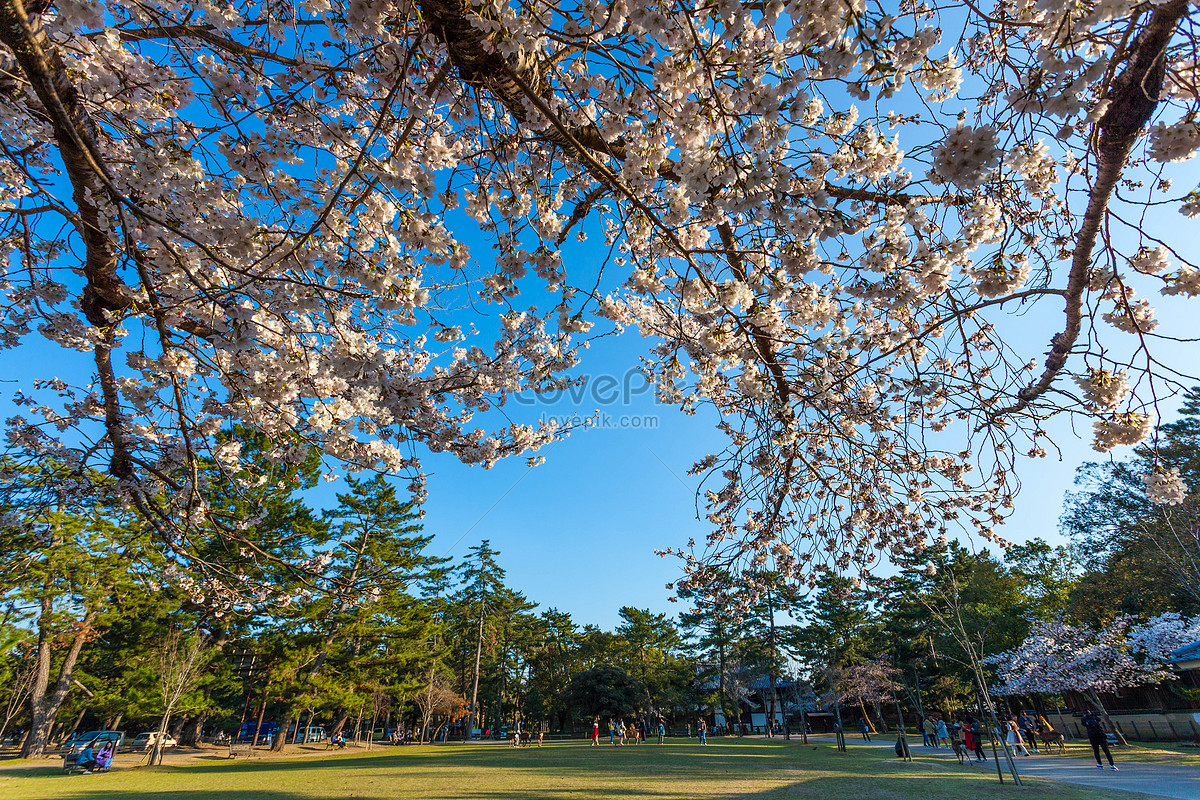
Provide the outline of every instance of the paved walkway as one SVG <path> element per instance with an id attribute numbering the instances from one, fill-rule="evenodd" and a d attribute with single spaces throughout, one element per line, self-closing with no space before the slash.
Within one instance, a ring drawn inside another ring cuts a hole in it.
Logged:
<path id="1" fill-rule="evenodd" d="M 1121 761 L 1119 749 L 1113 753 L 1120 771 L 1112 772 L 1106 765 L 1103 770 L 1097 769 L 1091 759 L 1052 755 L 1016 756 L 1019 775 L 1087 786 L 1120 790 L 1180 800 L 1200 800 L 1200 767 L 1168 765 Z M 914 755 L 955 758 L 951 751 L 922 747 L 918 735 L 915 747 L 910 737 L 910 747 Z M 869 746 L 894 749 L 895 738 L 884 739 L 877 736 L 871 744 L 847 736 L 847 746 Z M 989 749 L 987 764 L 964 765 L 963 769 L 995 769 Z M 815 737 L 810 735 L 810 739 L 818 739 L 831 743 L 835 740 L 831 737 Z M 1005 764 L 1006 781 L 1012 779 Z"/>

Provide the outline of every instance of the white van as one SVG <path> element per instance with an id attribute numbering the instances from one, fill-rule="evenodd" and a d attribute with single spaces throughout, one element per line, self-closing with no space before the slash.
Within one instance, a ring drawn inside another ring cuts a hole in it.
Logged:
<path id="1" fill-rule="evenodd" d="M 321 726 L 311 726 L 301 730 L 298 736 L 295 728 L 290 729 L 287 736 L 286 743 L 290 744 L 294 742 L 299 743 L 307 743 L 324 741 L 327 737 L 325 729 Z"/>
<path id="2" fill-rule="evenodd" d="M 131 741 L 131 748 L 137 750 L 148 750 L 153 747 L 159 735 L 158 731 L 150 731 L 140 733 Z M 177 741 L 168 734 L 164 734 L 162 745 L 163 748 L 172 747 L 177 745 Z"/>

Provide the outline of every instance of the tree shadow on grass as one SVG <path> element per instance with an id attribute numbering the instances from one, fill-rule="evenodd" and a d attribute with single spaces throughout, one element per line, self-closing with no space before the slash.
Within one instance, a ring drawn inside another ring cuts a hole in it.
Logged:
<path id="1" fill-rule="evenodd" d="M 785 768 L 786 764 L 775 763 L 782 752 L 775 747 L 723 745 L 705 748 L 683 745 L 592 748 L 583 745 L 559 746 L 542 748 L 466 747 L 415 748 L 369 754 L 345 754 L 316 759 L 307 758 L 228 760 L 209 760 L 169 769 L 185 770 L 190 774 L 213 773 L 348 769 L 371 769 L 405 767 L 435 769 L 442 765 L 458 769 L 551 770 L 574 769 L 627 771 L 648 768 L 659 774 L 667 772 L 691 772 L 698 768 L 736 762 L 748 769 L 766 769 Z M 564 761 L 564 751 L 570 749 L 570 758 Z"/>
<path id="2" fill-rule="evenodd" d="M 71 787 L 72 791 L 59 794 L 49 793 L 42 796 L 43 800 L 344 800 L 344 796 L 324 798 L 312 795 L 300 795 L 294 792 L 254 789 L 214 790 L 197 789 L 191 790 L 163 790 L 133 791 L 117 788 L 108 788 L 94 785 L 86 787 Z M 368 797 L 364 800 L 376 800 Z M 394 791 L 390 796 L 395 797 Z"/>
<path id="3" fill-rule="evenodd" d="M 828 752 L 817 753 L 772 751 L 784 757 L 778 766 L 753 758 L 738 763 L 711 748 L 647 749 L 642 751 L 580 747 L 508 752 L 490 748 L 352 755 L 318 760 L 252 760 L 221 765 L 205 764 L 147 769 L 187 788 L 149 788 L 141 790 L 104 776 L 47 779 L 38 771 L 33 794 L 38 800 L 348 800 L 394 800 L 398 797 L 427 795 L 448 800 L 692 800 L 685 779 L 698 780 L 704 800 L 908 800 L 914 797 L 968 796 L 975 800 L 1092 800 L 1133 796 L 1046 783 L 1022 788 L 978 780 L 982 773 L 953 770 L 947 763 L 923 761 L 907 763 L 887 759 L 885 751 L 865 758 L 845 757 L 830 758 Z M 326 770 L 337 766 L 353 779 L 336 787 L 321 785 L 328 773 L 307 777 L 290 771 L 298 769 Z M 530 770 L 529 780 L 513 777 L 511 770 Z M 237 775 L 244 772 L 246 785 L 228 789 L 230 783 L 244 783 Z M 205 783 L 219 783 L 217 788 L 203 789 Z M 531 773 L 547 773 L 543 781 Z M 510 771 L 507 781 L 501 770 Z"/>
<path id="4" fill-rule="evenodd" d="M 73 784 L 60 793 L 48 787 L 41 800 L 344 800 L 348 796 L 342 791 L 336 794 L 303 793 L 266 789 L 172 789 L 133 791 L 120 787 L 104 787 L 99 784 Z M 633 797 L 639 800 L 689 800 L 680 791 L 667 786 L 662 789 L 648 789 L 641 785 L 634 789 L 619 786 L 584 788 L 574 786 L 562 789 L 546 788 L 462 788 L 437 793 L 439 797 L 452 797 L 456 800 L 608 800 Z M 709 800 L 773 800 L 777 798 L 818 797 L 815 791 L 797 794 L 795 783 L 763 789 L 708 795 Z M 393 800 L 404 793 L 402 784 L 392 786 L 364 788 L 353 795 L 362 800 Z M 877 793 L 863 794 L 846 786 L 835 789 L 843 796 L 879 800 L 891 800 L 900 796 L 892 793 Z M 821 789 L 820 796 L 826 796 L 828 789 Z"/>
<path id="5" fill-rule="evenodd" d="M 0 771 L 0 779 L 11 778 L 35 778 L 53 776 L 60 776 L 65 775 L 60 765 L 49 764 L 51 765 L 6 768 Z"/>

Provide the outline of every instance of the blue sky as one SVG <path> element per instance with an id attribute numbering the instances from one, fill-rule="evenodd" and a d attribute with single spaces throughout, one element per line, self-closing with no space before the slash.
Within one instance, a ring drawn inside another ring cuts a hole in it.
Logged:
<path id="1" fill-rule="evenodd" d="M 679 610 L 665 586 L 680 575 L 675 559 L 655 556 L 654 549 L 683 546 L 691 537 L 700 542 L 709 528 L 697 519 L 696 478 L 686 472 L 697 459 L 724 446 L 724 438 L 714 429 L 715 415 L 703 407 L 692 417 L 658 403 L 639 377 L 629 371 L 646 345 L 634 331 L 598 339 L 582 352 L 579 373 L 591 376 L 581 391 L 553 402 L 527 398 L 504 409 L 515 420 L 530 421 L 543 414 L 587 416 L 599 408 L 610 425 L 581 430 L 542 451 L 547 463 L 530 470 L 523 459 L 502 461 L 490 470 L 465 466 L 447 454 L 423 456 L 430 487 L 424 526 L 435 535 L 432 552 L 459 557 L 485 537 L 498 550 L 511 586 L 538 603 L 570 612 L 577 621 L 610 628 L 618 624 L 618 608 L 627 605 L 674 613 Z M 1001 534 L 1018 542 L 1037 536 L 1060 544 L 1057 526 L 1064 493 L 1072 488 L 1075 470 L 1082 463 L 1107 457 L 1090 449 L 1091 427 L 1063 416 L 1046 425 L 1062 455 L 1018 464 L 1023 487 L 1013 515 Z M 34 335 L 25 347 L 0 354 L 0 414 L 11 415 L 10 393 L 33 378 L 56 375 L 77 380 L 91 370 L 89 355 L 51 347 Z M 1046 301 L 1024 316 L 1007 318 L 998 328 L 1006 342 L 1027 358 L 1044 354 L 1052 332 L 1062 328 L 1061 310 L 1057 301 Z M 1165 330 L 1184 337 L 1194 330 L 1195 302 L 1165 297 L 1149 294 Z M 1170 209 L 1159 212 L 1158 222 L 1179 238 L 1170 244 L 1199 261 L 1194 235 L 1198 226 Z M 1155 353 L 1169 365 L 1187 371 L 1197 354 L 1194 343 L 1158 342 Z M 593 270 L 603 253 L 581 248 L 568 256 L 568 269 Z M 345 482 L 324 483 L 308 498 L 315 506 L 331 506 Z M 1132 338 L 1113 330 L 1107 343 L 1120 347 Z M 1112 454 L 1119 459 L 1128 455 L 1128 447 Z"/>
<path id="2" fill-rule="evenodd" d="M 679 577 L 676 561 L 655 556 L 654 549 L 679 546 L 704 537 L 709 527 L 696 519 L 696 478 L 686 472 L 696 460 L 723 447 L 725 438 L 715 431 L 712 411 L 703 408 L 693 417 L 656 404 L 648 391 L 611 404 L 588 390 L 577 404 L 571 399 L 507 409 L 523 422 L 545 414 L 587 416 L 598 407 L 612 425 L 580 430 L 541 452 L 547 463 L 529 470 L 522 458 L 501 462 L 490 470 L 464 466 L 448 454 L 423 456 L 430 487 L 424 525 L 434 535 L 433 552 L 459 557 L 482 539 L 490 539 L 509 575 L 509 584 L 543 606 L 569 611 L 578 622 L 613 627 L 623 604 L 675 613 L 665 585 Z M 1019 541 L 1037 536 L 1060 543 L 1057 527 L 1064 492 L 1071 489 L 1076 468 L 1083 462 L 1105 458 L 1089 449 L 1090 426 L 1061 417 L 1046 425 L 1062 454 L 1018 465 L 1023 488 L 1003 536 Z M 91 370 L 89 355 L 47 346 L 34 335 L 24 348 L 0 353 L 0 415 L 12 414 L 11 393 L 36 377 L 59 375 L 76 383 Z M 609 375 L 620 386 L 646 345 L 634 332 L 597 340 L 583 354 L 578 372 L 593 377 L 588 387 L 595 389 Z M 1011 318 L 999 328 L 1006 342 L 1026 358 L 1042 356 L 1054 331 L 1062 329 L 1061 306 L 1046 300 L 1027 316 Z M 1151 210 L 1147 220 L 1170 234 L 1170 244 L 1195 261 L 1200 261 L 1196 238 L 1200 226 L 1169 208 Z M 1196 303 L 1149 293 L 1164 329 L 1185 336 L 1193 331 Z M 605 256 L 604 247 L 570 245 L 563 259 L 575 284 L 585 284 Z M 1195 344 L 1160 342 L 1155 352 L 1168 364 L 1187 372 L 1196 355 Z M 345 483 L 334 482 L 313 491 L 313 505 L 330 506 Z M 1200 172 L 1192 165 L 1178 172 L 1176 196 L 1195 184 Z M 480 242 L 475 258 L 490 258 L 490 245 Z M 1107 339 L 1122 348 L 1125 335 L 1113 330 Z M 604 241 L 598 226 L 589 230 L 593 243 Z M 639 422 L 638 427 L 622 427 L 622 420 Z M 1129 453 L 1124 448 L 1113 454 L 1120 459 Z"/>

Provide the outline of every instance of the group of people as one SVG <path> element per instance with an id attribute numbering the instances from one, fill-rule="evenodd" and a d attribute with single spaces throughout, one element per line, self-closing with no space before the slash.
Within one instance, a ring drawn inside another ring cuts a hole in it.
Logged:
<path id="1" fill-rule="evenodd" d="M 645 718 L 626 724 L 625 720 L 609 718 L 608 727 L 611 745 L 617 746 L 624 745 L 630 741 L 634 744 L 644 743 L 653 729 L 651 725 Z M 590 739 L 590 746 L 599 746 L 600 721 L 597 717 L 593 722 L 593 726 Z M 665 723 L 660 719 L 656 728 L 658 744 L 663 744 L 665 735 Z M 705 743 L 703 732 L 701 738 L 701 743 Z"/>
<path id="2" fill-rule="evenodd" d="M 80 769 L 84 775 L 94 772 L 103 772 L 109 769 L 116 750 L 116 741 L 108 741 L 99 750 L 95 749 L 93 744 L 89 742 L 79 753 L 76 762 L 76 767 Z"/>
<path id="3" fill-rule="evenodd" d="M 959 714 L 950 722 L 935 713 L 919 719 L 918 725 L 922 738 L 922 745 L 936 749 L 948 748 L 978 762 L 988 761 L 983 746 L 988 737 L 987 726 L 969 714 Z M 1006 741 L 1015 749 L 1019 748 L 1026 755 L 1030 754 L 1024 743 L 1027 740 L 1033 743 L 1036 750 L 1036 741 L 1033 736 L 1039 723 L 1033 721 L 1028 715 L 1022 714 L 1020 720 L 1011 716 L 1003 721 L 1004 729 L 994 732 L 1001 737 L 1007 736 Z M 1040 723 L 1050 727 L 1044 719 Z"/>
<path id="4" fill-rule="evenodd" d="M 950 724 L 936 714 L 920 718 L 918 725 L 924 746 L 940 749 L 944 746 L 950 747 L 957 753 L 961 748 L 977 762 L 987 761 L 983 743 L 988 734 L 985 726 L 970 715 L 960 715 Z M 1038 751 L 1038 737 L 1048 742 L 1061 737 L 1043 716 L 1022 711 L 1019 715 L 1010 714 L 1001 718 L 994 734 L 1003 740 L 1015 755 L 1030 756 Z M 1118 770 L 1108 745 L 1107 736 L 1100 717 L 1089 708 L 1080 719 L 1088 734 L 1089 743 L 1093 749 L 1098 768 L 1103 768 L 1102 752 L 1113 772 Z M 859 720 L 863 737 L 869 741 L 866 720 Z"/>
<path id="5" fill-rule="evenodd" d="M 1001 723 L 1007 743 L 1015 754 L 1032 755 L 1030 748 L 1036 753 L 1038 749 L 1037 742 L 1037 734 L 1043 730 L 1051 730 L 1048 721 L 1041 717 L 1035 718 L 1023 711 L 1019 716 L 1009 715 L 1003 719 Z"/>

